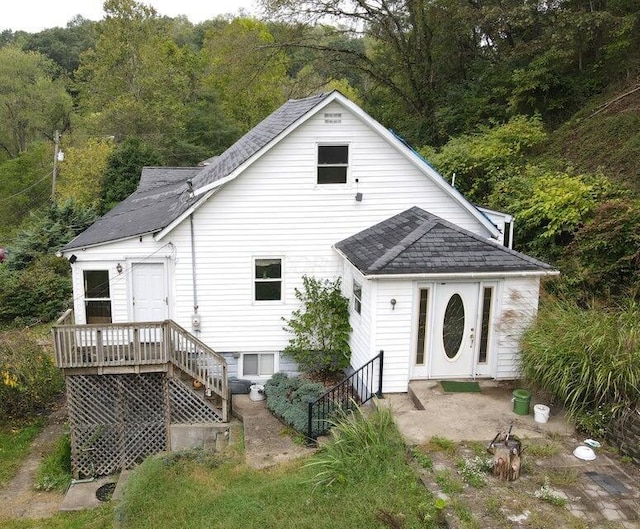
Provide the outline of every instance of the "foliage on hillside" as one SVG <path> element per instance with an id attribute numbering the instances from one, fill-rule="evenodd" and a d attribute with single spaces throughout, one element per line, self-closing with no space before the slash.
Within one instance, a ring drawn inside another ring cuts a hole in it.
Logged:
<path id="1" fill-rule="evenodd" d="M 624 87 L 599 98 L 560 127 L 551 137 L 545 153 L 547 157 L 557 159 L 573 166 L 576 170 L 590 172 L 603 171 L 611 178 L 640 192 L 640 85 L 636 84 Z"/>

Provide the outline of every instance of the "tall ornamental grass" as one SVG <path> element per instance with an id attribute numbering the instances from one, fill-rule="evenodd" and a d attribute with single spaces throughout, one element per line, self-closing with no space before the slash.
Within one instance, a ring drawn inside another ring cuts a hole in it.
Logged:
<path id="1" fill-rule="evenodd" d="M 522 370 L 524 375 L 533 385 L 552 394 L 564 404 L 569 416 L 580 424 L 587 417 L 600 416 L 602 420 L 619 416 L 626 410 L 640 406 L 640 303 L 630 301 L 627 306 L 618 308 L 596 308 L 582 309 L 563 299 L 543 302 L 536 322 L 524 335 L 522 345 Z"/>

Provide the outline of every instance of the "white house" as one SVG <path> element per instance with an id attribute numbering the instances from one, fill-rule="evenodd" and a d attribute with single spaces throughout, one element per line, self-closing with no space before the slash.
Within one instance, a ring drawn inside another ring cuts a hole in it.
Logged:
<path id="1" fill-rule="evenodd" d="M 512 217 L 473 206 L 412 149 L 337 91 L 286 103 L 206 166 L 194 168 L 144 168 L 138 190 L 61 250 L 72 264 L 76 323 L 114 323 L 174 320 L 227 359 L 229 374 L 258 381 L 280 371 L 296 372 L 295 364 L 281 353 L 290 339 L 281 320 L 298 307 L 293 289 L 301 287 L 303 275 L 325 278 L 342 277 L 343 292 L 351 299 L 352 365 L 355 369 L 384 349 L 384 392 L 405 392 L 411 379 L 488 377 L 497 379 L 517 377 L 518 340 L 537 310 L 540 277 L 557 274 L 553 267 L 503 246 L 505 232 L 511 242 Z"/>

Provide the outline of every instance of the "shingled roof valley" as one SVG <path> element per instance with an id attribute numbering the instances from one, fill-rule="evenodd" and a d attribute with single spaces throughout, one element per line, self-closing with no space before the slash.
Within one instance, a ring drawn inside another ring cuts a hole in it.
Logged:
<path id="1" fill-rule="evenodd" d="M 498 243 L 481 237 L 417 207 L 413 207 L 338 243 L 334 246 L 357 268 L 365 275 L 430 274 L 516 272 L 555 273 L 554 268 L 545 263 L 505 247 Z"/>

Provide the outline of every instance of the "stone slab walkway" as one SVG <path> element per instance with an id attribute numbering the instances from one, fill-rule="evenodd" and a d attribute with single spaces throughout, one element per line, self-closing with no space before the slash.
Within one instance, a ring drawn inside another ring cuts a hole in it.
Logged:
<path id="1" fill-rule="evenodd" d="M 244 432 L 245 454 L 247 464 L 254 468 L 265 468 L 312 454 L 312 449 L 295 443 L 290 435 L 286 431 L 286 426 L 271 414 L 266 405 L 266 401 L 251 401 L 248 395 L 233 395 L 233 413 L 243 422 Z"/>

